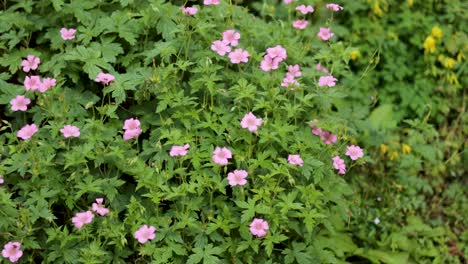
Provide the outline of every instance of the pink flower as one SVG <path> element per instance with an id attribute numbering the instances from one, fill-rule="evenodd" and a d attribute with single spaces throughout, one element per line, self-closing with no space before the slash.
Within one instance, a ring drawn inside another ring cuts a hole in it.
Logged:
<path id="1" fill-rule="evenodd" d="M 285 0 L 283 1 L 285 4 L 289 4 L 293 2 L 294 1 L 296 0 Z"/>
<path id="2" fill-rule="evenodd" d="M 125 141 L 138 137 L 141 133 L 142 132 L 141 128 L 136 128 L 138 129 L 128 130 L 127 130 L 124 132 L 123 139 Z"/>
<path id="3" fill-rule="evenodd" d="M 21 243 L 19 242 L 8 242 L 8 243 L 4 245 L 4 249 L 2 251 L 2 255 L 4 258 L 8 258 L 10 262 L 16 262 L 22 257 L 23 253 L 23 251 L 19 248 L 21 247 Z"/>
<path id="4" fill-rule="evenodd" d="M 0 176 L 0 185 L 4 183 L 4 179 L 3 176 Z"/>
<path id="5" fill-rule="evenodd" d="M 336 142 L 337 140 L 337 136 L 329 131 L 325 131 L 319 136 L 321 136 L 321 140 L 326 144 L 332 144 Z"/>
<path id="6" fill-rule="evenodd" d="M 39 76 L 35 76 L 35 75 L 33 76 L 26 76 L 25 78 L 24 85 L 27 91 L 32 91 L 39 90 L 42 84 L 42 83 Z"/>
<path id="7" fill-rule="evenodd" d="M 323 132 L 321 128 L 317 127 L 318 126 L 311 125 L 311 130 L 312 134 L 319 136 L 321 136 Z M 313 123 L 317 123 L 318 121 L 319 120 L 315 119 L 311 122 Z"/>
<path id="8" fill-rule="evenodd" d="M 245 185 L 247 182 L 246 177 L 248 176 L 248 172 L 244 170 L 234 170 L 234 172 L 230 172 L 227 177 L 229 184 L 232 186 L 240 185 L 241 186 Z"/>
<path id="9" fill-rule="evenodd" d="M 321 76 L 319 79 L 318 85 L 321 87 L 325 86 L 332 87 L 336 85 L 337 79 L 332 76 L 333 75 L 329 75 L 327 76 Z"/>
<path id="10" fill-rule="evenodd" d="M 109 85 L 110 82 L 115 80 L 115 77 L 112 75 L 108 73 L 100 72 L 97 76 L 95 80 L 96 82 L 100 82 L 106 85 Z"/>
<path id="11" fill-rule="evenodd" d="M 141 134 L 142 130 L 140 127 L 140 121 L 137 119 L 132 118 L 130 119 L 125 120 L 123 128 L 125 131 L 123 136 L 123 140 L 126 141 L 137 137 Z"/>
<path id="12" fill-rule="evenodd" d="M 301 157 L 299 156 L 301 155 L 295 154 L 297 155 L 290 154 L 288 157 L 288 162 L 293 165 L 303 166 L 303 161 Z"/>
<path id="13" fill-rule="evenodd" d="M 234 52 L 229 53 L 228 57 L 230 58 L 231 63 L 235 64 L 239 64 L 241 62 L 247 63 L 248 62 L 249 52 L 239 48 L 233 51 Z"/>
<path id="14" fill-rule="evenodd" d="M 323 72 L 327 74 L 329 73 L 329 71 L 319 63 L 316 65 L 316 69 Z"/>
<path id="15" fill-rule="evenodd" d="M 268 56 L 273 59 L 278 58 L 280 59 L 280 63 L 283 59 L 284 61 L 287 57 L 287 53 L 285 49 L 280 45 L 278 45 L 276 46 L 271 48 L 267 48 L 267 50 L 266 51 Z"/>
<path id="16" fill-rule="evenodd" d="M 211 49 L 216 52 L 221 56 L 223 56 L 227 53 L 231 51 L 231 47 L 227 45 L 227 44 L 220 40 L 214 40 L 212 44 Z"/>
<path id="17" fill-rule="evenodd" d="M 109 213 L 109 209 L 104 207 L 103 202 L 103 198 L 97 198 L 95 203 L 92 204 L 92 210 L 101 216 L 103 216 Z"/>
<path id="18" fill-rule="evenodd" d="M 357 160 L 359 158 L 363 157 L 363 151 L 359 146 L 351 145 L 352 146 L 347 146 L 347 150 L 345 154 L 345 155 L 349 156 L 352 160 Z"/>
<path id="19" fill-rule="evenodd" d="M 332 10 L 336 12 L 344 9 L 343 7 L 337 4 L 331 3 L 332 4 L 327 4 L 326 7 L 327 8 Z"/>
<path id="20" fill-rule="evenodd" d="M 36 57 L 33 55 L 28 55 L 26 60 L 22 60 L 21 65 L 23 67 L 23 71 L 25 72 L 29 72 L 31 70 L 35 70 L 37 69 L 39 64 L 40 64 L 40 58 Z"/>
<path id="21" fill-rule="evenodd" d="M 91 223 L 94 217 L 94 214 L 89 210 L 87 210 L 89 211 L 76 213 L 75 217 L 72 218 L 72 223 L 74 224 L 77 229 L 81 229 L 84 225 Z"/>
<path id="22" fill-rule="evenodd" d="M 194 7 L 183 7 L 179 8 L 181 9 L 183 14 L 188 15 L 194 15 L 198 12 L 198 8 Z"/>
<path id="23" fill-rule="evenodd" d="M 131 118 L 126 120 L 125 120 L 123 128 L 125 130 L 131 130 L 136 129 L 140 127 L 140 121 L 137 119 Z"/>
<path id="24" fill-rule="evenodd" d="M 262 70 L 267 72 L 268 71 L 278 68 L 280 60 L 278 57 L 273 59 L 267 54 L 268 55 L 265 55 L 263 60 L 261 62 L 260 67 Z"/>
<path id="25" fill-rule="evenodd" d="M 303 15 L 307 15 L 306 14 L 314 12 L 314 8 L 312 6 L 308 5 L 307 6 L 303 4 L 298 6 L 297 5 L 296 10 L 301 12 Z"/>
<path id="26" fill-rule="evenodd" d="M 147 242 L 149 240 L 151 240 L 155 238 L 155 234 L 156 228 L 153 226 L 143 225 L 134 233 L 134 237 L 138 240 L 139 243 L 143 244 Z"/>
<path id="27" fill-rule="evenodd" d="M 293 75 L 287 73 L 281 84 L 282 87 L 288 87 L 292 85 L 297 86 L 299 86 L 300 85 L 294 77 Z"/>
<path id="28" fill-rule="evenodd" d="M 252 112 L 248 112 L 243 118 L 240 123 L 242 128 L 246 128 L 251 132 L 255 132 L 262 123 L 263 122 L 261 118 L 256 118 L 256 117 Z"/>
<path id="29" fill-rule="evenodd" d="M 22 95 L 19 95 L 10 101 L 12 111 L 25 111 L 27 110 L 27 106 L 31 103 L 31 100 Z"/>
<path id="30" fill-rule="evenodd" d="M 331 28 L 324 28 L 320 27 L 319 33 L 316 35 L 320 38 L 325 41 L 326 41 L 335 35 L 331 32 Z"/>
<path id="31" fill-rule="evenodd" d="M 52 78 L 44 78 L 38 90 L 42 93 L 43 93 L 52 87 L 56 85 L 56 80 Z"/>
<path id="32" fill-rule="evenodd" d="M 225 147 L 221 148 L 217 146 L 214 151 L 213 154 L 212 159 L 214 163 L 221 165 L 226 165 L 228 164 L 228 160 L 232 158 L 232 153 L 229 149 Z"/>
<path id="33" fill-rule="evenodd" d="M 262 219 L 256 218 L 254 218 L 250 225 L 250 230 L 251 234 L 256 236 L 258 237 L 262 237 L 266 235 L 267 231 L 268 229 L 269 231 L 269 226 L 268 222 Z"/>
<path id="34" fill-rule="evenodd" d="M 218 5 L 220 4 L 220 0 L 204 0 L 204 5 Z"/>
<path id="35" fill-rule="evenodd" d="M 336 156 L 332 158 L 333 162 L 333 167 L 337 170 L 339 174 L 345 174 L 346 170 L 346 166 L 344 160 L 339 157 L 340 156 Z"/>
<path id="36" fill-rule="evenodd" d="M 292 25 L 293 25 L 294 28 L 301 29 L 305 29 L 308 24 L 308 21 L 304 20 L 298 20 L 294 21 Z"/>
<path id="37" fill-rule="evenodd" d="M 17 133 L 17 137 L 22 138 L 20 139 L 26 140 L 30 139 L 34 134 L 38 132 L 38 129 L 36 125 L 34 124 L 30 124 L 32 125 L 26 125 L 20 129 Z"/>
<path id="38" fill-rule="evenodd" d="M 300 77 L 302 74 L 300 70 L 300 66 L 297 64 L 295 65 L 289 65 L 288 68 L 288 73 L 294 77 Z"/>
<path id="39" fill-rule="evenodd" d="M 60 33 L 63 40 L 70 40 L 75 38 L 76 29 L 71 28 L 69 29 L 65 28 L 61 28 Z"/>
<path id="40" fill-rule="evenodd" d="M 234 30 L 227 30 L 222 33 L 222 40 L 225 44 L 233 46 L 237 46 L 238 45 L 238 41 L 240 38 L 240 33 L 239 33 Z"/>
<path id="41" fill-rule="evenodd" d="M 78 127 L 70 125 L 65 125 L 60 131 L 63 135 L 65 138 L 74 137 L 79 137 L 80 135 L 80 131 Z"/>
<path id="42" fill-rule="evenodd" d="M 187 153 L 190 146 L 189 144 L 186 144 L 182 146 L 172 146 L 171 150 L 170 151 L 170 155 L 171 157 L 180 156 L 185 156 Z"/>

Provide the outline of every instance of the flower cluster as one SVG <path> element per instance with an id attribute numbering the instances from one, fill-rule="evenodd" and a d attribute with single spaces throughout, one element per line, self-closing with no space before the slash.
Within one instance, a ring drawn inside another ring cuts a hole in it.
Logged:
<path id="1" fill-rule="evenodd" d="M 231 47 L 235 47 L 239 44 L 240 34 L 236 31 L 231 29 L 223 32 L 222 35 L 222 40 L 216 40 L 212 42 L 211 49 L 216 52 L 221 56 L 228 54 L 230 61 L 234 64 L 238 64 L 242 62 L 247 63 L 249 55 L 248 51 L 238 48 L 232 51 Z"/>
<path id="2" fill-rule="evenodd" d="M 331 144 L 336 143 L 337 139 L 337 136 L 330 131 L 324 130 L 314 125 L 311 125 L 311 131 L 313 135 L 320 136 L 320 137 L 323 142 L 328 145 Z M 311 122 L 313 123 L 317 123 L 318 121 L 319 120 L 315 119 Z"/>
<path id="3" fill-rule="evenodd" d="M 289 65 L 287 71 L 287 72 L 281 84 L 281 86 L 286 87 L 291 87 L 291 85 L 298 86 L 299 86 L 299 82 L 296 79 L 296 77 L 298 77 L 302 76 L 302 72 L 300 70 L 300 66 L 296 64 L 297 65 Z M 292 90 L 294 90 L 294 88 L 289 88 Z"/>
<path id="4" fill-rule="evenodd" d="M 79 212 L 72 218 L 72 222 L 77 229 L 81 229 L 84 225 L 90 224 L 94 218 L 94 216 L 93 211 L 97 213 L 98 215 L 103 216 L 104 216 L 109 213 L 109 209 L 104 207 L 103 202 L 103 198 L 97 198 L 95 203 L 92 204 L 92 211 L 88 210 L 84 212 Z"/>
<path id="5" fill-rule="evenodd" d="M 345 154 L 345 155 L 350 157 L 351 160 L 356 160 L 359 158 L 363 157 L 363 151 L 359 146 L 351 145 L 352 146 L 347 146 L 347 150 Z M 338 156 L 336 156 L 332 158 L 333 162 L 333 167 L 337 170 L 339 174 L 345 174 L 346 170 L 346 168 L 345 161 Z"/>
<path id="6" fill-rule="evenodd" d="M 278 45 L 274 47 L 267 48 L 266 53 L 266 54 L 260 64 L 260 68 L 264 71 L 268 72 L 269 71 L 274 70 L 278 68 L 280 62 L 281 62 L 287 58 L 287 53 L 285 48 L 280 45 Z"/>

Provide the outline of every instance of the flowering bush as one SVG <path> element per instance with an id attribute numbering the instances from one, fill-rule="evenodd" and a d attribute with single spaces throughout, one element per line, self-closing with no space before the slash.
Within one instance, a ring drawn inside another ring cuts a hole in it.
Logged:
<path id="1" fill-rule="evenodd" d="M 0 242 L 5 246 L 3 256 L 13 262 L 76 263 L 104 263 L 117 262 L 140 263 L 274 263 L 309 263 L 334 262 L 353 254 L 355 244 L 347 237 L 348 249 L 343 249 L 331 242 L 344 240 L 335 233 L 347 218 L 348 204 L 352 191 L 343 178 L 353 166 L 366 163 L 365 151 L 350 142 L 357 119 L 347 119 L 351 109 L 339 106 L 349 89 L 341 84 L 341 78 L 350 73 L 344 56 L 348 51 L 330 18 L 341 6 L 297 6 L 302 16 L 296 30 L 290 26 L 296 19 L 267 21 L 254 16 L 246 9 L 223 1 L 204 1 L 203 5 L 183 6 L 157 0 L 145 1 L 83 1 L 20 1 L 16 4 L 6 1 L 0 17 L 1 48 L 0 101 L 3 107 L 1 143 Z"/>

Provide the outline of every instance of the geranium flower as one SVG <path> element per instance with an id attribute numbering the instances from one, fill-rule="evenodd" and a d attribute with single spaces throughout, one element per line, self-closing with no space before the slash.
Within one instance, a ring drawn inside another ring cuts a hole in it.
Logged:
<path id="1" fill-rule="evenodd" d="M 80 131 L 78 127 L 70 125 L 65 125 L 60 131 L 63 135 L 65 138 L 74 137 L 79 137 L 80 135 Z"/>
<path id="2" fill-rule="evenodd" d="M 170 154 L 171 157 L 181 156 L 185 156 L 187 153 L 190 146 L 189 144 L 186 144 L 182 146 L 172 146 L 172 147 L 169 154 Z"/>
<path id="3" fill-rule="evenodd" d="M 300 66 L 297 64 L 295 65 L 289 65 L 287 71 L 288 69 L 288 73 L 294 77 L 300 77 L 302 74 L 300 70 Z"/>
<path id="4" fill-rule="evenodd" d="M 317 35 L 319 38 L 325 41 L 326 41 L 335 35 L 331 32 L 331 28 L 324 28 L 320 27 L 319 33 Z"/>
<path id="5" fill-rule="evenodd" d="M 295 154 L 290 154 L 288 157 L 288 162 L 293 165 L 303 166 L 303 162 L 304 163 L 301 157 L 299 156 L 301 155 Z"/>
<path id="6" fill-rule="evenodd" d="M 27 91 L 32 91 L 39 90 L 42 84 L 42 83 L 39 76 L 33 75 L 35 76 L 26 76 L 25 78 L 24 85 Z"/>
<path id="7" fill-rule="evenodd" d="M 349 156 L 352 160 L 357 160 L 359 158 L 363 157 L 363 151 L 359 146 L 351 145 L 352 146 L 347 146 L 347 150 L 345 154 L 345 155 Z"/>
<path id="8" fill-rule="evenodd" d="M 314 8 L 312 6 L 308 5 L 307 6 L 303 4 L 298 6 L 294 9 L 298 11 L 300 11 L 303 15 L 307 15 L 306 14 L 314 12 Z"/>
<path id="9" fill-rule="evenodd" d="M 229 149 L 225 147 L 221 148 L 217 146 L 214 151 L 213 154 L 212 159 L 214 163 L 221 165 L 223 165 L 223 166 L 228 164 L 228 160 L 232 158 L 232 153 Z"/>
<path id="10" fill-rule="evenodd" d="M 194 7 L 181 7 L 182 13 L 188 15 L 194 15 L 198 12 L 198 8 Z"/>
<path id="11" fill-rule="evenodd" d="M 22 60 L 21 65 L 23 67 L 23 71 L 25 72 L 29 72 L 31 70 L 35 70 L 37 69 L 39 64 L 40 64 L 40 58 L 36 57 L 33 55 L 28 55 L 27 58 L 28 59 Z"/>
<path id="12" fill-rule="evenodd" d="M 240 123 L 242 128 L 246 128 L 251 132 L 255 132 L 262 123 L 263 122 L 261 118 L 257 118 L 252 112 L 248 112 L 243 118 Z"/>
<path id="13" fill-rule="evenodd" d="M 299 29 L 305 29 L 307 27 L 308 23 L 308 21 L 304 20 L 295 20 L 292 25 L 293 25 L 294 28 Z"/>
<path id="14" fill-rule="evenodd" d="M 241 186 L 245 185 L 247 182 L 246 177 L 248 176 L 248 172 L 244 170 L 234 170 L 234 172 L 230 172 L 227 177 L 229 184 L 232 186 L 240 185 Z"/>
<path id="15" fill-rule="evenodd" d="M 346 170 L 346 168 L 345 161 L 338 156 L 336 156 L 332 158 L 333 162 L 333 167 L 340 172 L 337 173 L 341 174 L 345 174 Z"/>
<path id="16" fill-rule="evenodd" d="M 44 78 L 38 90 L 39 90 L 39 92 L 43 93 L 48 90 L 52 87 L 56 85 L 56 80 L 53 78 Z"/>
<path id="17" fill-rule="evenodd" d="M 223 56 L 227 53 L 231 51 L 231 47 L 227 45 L 227 44 L 220 40 L 214 40 L 212 44 L 211 49 L 216 52 L 221 56 Z"/>
<path id="18" fill-rule="evenodd" d="M 225 44 L 233 46 L 237 46 L 238 45 L 238 41 L 240 38 L 240 33 L 234 30 L 227 30 L 222 33 L 222 40 Z"/>
<path id="19" fill-rule="evenodd" d="M 92 204 L 92 210 L 101 216 L 103 216 L 109 213 L 109 209 L 104 207 L 103 203 L 104 199 L 102 198 L 97 198 L 95 203 Z"/>
<path id="20" fill-rule="evenodd" d="M 69 29 L 65 28 L 61 28 L 60 33 L 63 40 L 70 40 L 75 38 L 76 29 L 71 28 Z"/>
<path id="21" fill-rule="evenodd" d="M 204 5 L 218 5 L 220 4 L 220 0 L 204 0 Z"/>
<path id="22" fill-rule="evenodd" d="M 156 228 L 153 226 L 143 225 L 134 233 L 134 237 L 138 240 L 139 243 L 143 244 L 147 242 L 149 240 L 151 240 L 155 238 L 155 234 Z"/>
<path id="23" fill-rule="evenodd" d="M 331 132 L 329 131 L 325 131 L 319 136 L 321 136 L 321 140 L 327 145 L 335 143 L 337 140 L 337 136 Z"/>
<path id="24" fill-rule="evenodd" d="M 319 78 L 318 85 L 321 87 L 326 86 L 330 87 L 334 87 L 336 85 L 337 79 L 331 75 L 326 75 L 328 76 L 322 76 Z"/>
<path id="25" fill-rule="evenodd" d="M 250 230 L 251 234 L 258 237 L 262 237 L 266 235 L 267 231 L 268 229 L 269 231 L 269 226 L 268 222 L 262 219 L 258 218 L 254 218 L 250 225 Z"/>
<path id="26" fill-rule="evenodd" d="M 30 139 L 34 134 L 38 132 L 38 129 L 36 125 L 34 124 L 30 124 L 32 125 L 26 125 L 20 129 L 17 133 L 17 137 L 22 138 L 20 139 L 26 140 Z"/>
<path id="27" fill-rule="evenodd" d="M 230 58 L 231 63 L 236 64 L 238 64 L 242 62 L 246 63 L 248 62 L 249 52 L 239 48 L 229 53 L 228 57 Z"/>
<path id="28" fill-rule="evenodd" d="M 260 67 L 262 70 L 267 72 L 274 69 L 277 69 L 281 60 L 280 58 L 271 58 L 268 54 L 266 55 L 265 55 L 263 60 L 261 62 Z"/>
<path id="29" fill-rule="evenodd" d="M 106 85 L 109 85 L 110 82 L 115 80 L 115 78 L 112 74 L 101 72 L 97 75 L 97 76 L 95 80 L 96 82 L 100 82 Z"/>
<path id="30" fill-rule="evenodd" d="M 12 111 L 25 111 L 27 110 L 27 106 L 31 103 L 31 100 L 22 95 L 19 95 L 10 101 Z"/>
<path id="31" fill-rule="evenodd" d="M 344 9 L 343 7 L 337 4 L 331 3 L 332 4 L 327 4 L 326 7 L 327 8 L 332 10 L 336 12 Z"/>
<path id="32" fill-rule="evenodd" d="M 23 253 L 23 251 L 19 248 L 21 247 L 21 243 L 20 242 L 12 241 L 4 245 L 4 249 L 2 251 L 2 255 L 4 258 L 8 258 L 10 262 L 16 262 L 22 257 Z"/>
<path id="33" fill-rule="evenodd" d="M 131 118 L 126 120 L 125 120 L 123 128 L 125 131 L 123 136 L 123 140 L 126 141 L 137 137 L 141 134 L 142 130 L 140 127 L 140 121 L 137 119 Z"/>
<path id="34" fill-rule="evenodd" d="M 287 57 L 287 53 L 285 48 L 280 45 L 277 45 L 277 46 L 269 48 L 268 47 L 266 51 L 268 56 L 269 55 L 272 59 L 277 58 L 281 59 L 279 60 L 281 61 L 286 59 Z"/>
<path id="35" fill-rule="evenodd" d="M 81 229 L 84 225 L 91 223 L 94 217 L 94 214 L 90 211 L 89 210 L 85 212 L 80 212 L 75 215 L 76 216 L 72 218 L 72 222 L 75 226 L 77 229 Z"/>

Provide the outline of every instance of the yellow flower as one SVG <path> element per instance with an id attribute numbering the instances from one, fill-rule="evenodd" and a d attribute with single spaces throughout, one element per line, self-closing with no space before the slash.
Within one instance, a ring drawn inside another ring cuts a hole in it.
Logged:
<path id="1" fill-rule="evenodd" d="M 374 2 L 373 13 L 377 15 L 378 16 L 382 16 L 382 12 L 383 13 L 378 0 L 377 0 L 375 1 Z"/>
<path id="2" fill-rule="evenodd" d="M 399 156 L 397 151 L 393 151 L 391 154 L 390 152 L 388 156 L 390 160 L 393 160 L 398 158 Z"/>
<path id="3" fill-rule="evenodd" d="M 431 36 L 438 40 L 442 39 L 442 31 L 440 27 L 436 26 L 434 27 L 433 27 L 431 32 Z"/>
<path id="4" fill-rule="evenodd" d="M 380 147 L 380 153 L 383 154 L 387 153 L 388 151 L 388 146 L 384 144 L 381 144 Z"/>
<path id="5" fill-rule="evenodd" d="M 402 152 L 403 154 L 407 154 L 411 153 L 411 149 L 412 150 L 410 146 L 406 144 L 403 143 L 402 146 Z"/>
<path id="6" fill-rule="evenodd" d="M 451 72 L 447 78 L 450 84 L 454 84 L 458 85 L 459 83 L 458 79 L 455 73 Z"/>
<path id="7" fill-rule="evenodd" d="M 350 59 L 352 60 L 356 60 L 360 55 L 360 51 L 358 50 L 353 50 L 350 54 Z"/>
<path id="8" fill-rule="evenodd" d="M 456 61 L 454 59 L 450 58 L 445 58 L 443 62 L 443 64 L 445 68 L 452 69 L 456 63 Z"/>
<path id="9" fill-rule="evenodd" d="M 428 36 L 424 42 L 424 45 L 425 53 L 434 53 L 436 49 L 436 43 L 435 39 L 431 36 Z"/>
<path id="10" fill-rule="evenodd" d="M 407 0 L 407 3 L 409 7 L 412 7 L 414 2 L 414 0 Z"/>

